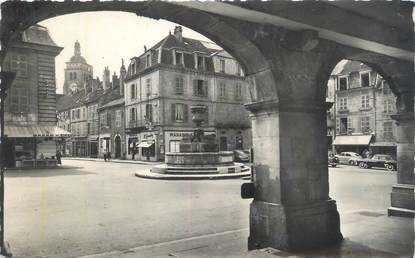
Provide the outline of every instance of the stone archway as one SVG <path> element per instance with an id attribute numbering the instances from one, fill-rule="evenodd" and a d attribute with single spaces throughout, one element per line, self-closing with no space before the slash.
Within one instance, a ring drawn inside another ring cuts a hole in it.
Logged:
<path id="1" fill-rule="evenodd" d="M 11 2 L 3 4 L 2 23 L 2 47 L 6 51 L 10 42 L 22 31 L 30 25 L 54 16 L 84 11 L 123 11 L 157 19 L 163 18 L 190 28 L 206 36 L 221 46 L 240 62 L 252 84 L 252 103 L 245 105 L 251 113 L 255 154 L 255 190 L 254 199 L 251 205 L 249 249 L 272 247 L 287 250 L 310 248 L 334 244 L 342 240 L 340 229 L 340 221 L 335 201 L 330 198 L 328 182 L 325 91 L 322 85 L 326 85 L 331 71 L 342 58 L 359 53 L 367 53 L 346 47 L 335 42 L 319 38 L 318 34 L 312 30 L 294 30 L 268 25 L 267 22 L 257 23 L 244 21 L 166 2 L 50 2 L 39 1 L 33 3 Z M 413 115 L 413 101 L 411 111 L 408 106 L 411 102 L 403 94 L 401 98 L 407 111 Z M 305 153 L 305 157 L 299 161 L 296 157 Z M 407 85 L 401 89 L 408 89 Z"/>

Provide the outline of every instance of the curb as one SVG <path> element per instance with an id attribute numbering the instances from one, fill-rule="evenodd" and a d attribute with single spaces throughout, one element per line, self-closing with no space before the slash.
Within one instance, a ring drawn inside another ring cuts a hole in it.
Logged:
<path id="1" fill-rule="evenodd" d="M 150 172 L 139 172 L 135 173 L 135 176 L 141 178 L 151 179 L 166 180 L 209 180 L 226 179 L 230 179 L 243 178 L 251 175 L 251 171 L 250 170 L 246 172 L 237 173 L 233 174 L 220 174 L 198 175 L 177 175 L 161 174 Z"/>
<path id="2" fill-rule="evenodd" d="M 107 162 L 118 163 L 137 164 L 148 165 L 155 165 L 162 164 L 164 163 L 158 162 L 147 162 L 139 161 L 123 160 L 111 159 L 111 161 L 107 161 Z M 62 160 L 72 160 L 87 161 L 102 162 L 106 162 L 102 159 L 84 158 L 74 158 L 69 157 L 65 158 L 62 158 Z"/>

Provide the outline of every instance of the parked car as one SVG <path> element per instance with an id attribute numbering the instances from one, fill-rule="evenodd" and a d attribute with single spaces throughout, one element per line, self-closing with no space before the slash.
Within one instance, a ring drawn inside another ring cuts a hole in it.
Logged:
<path id="1" fill-rule="evenodd" d="M 342 152 L 339 154 L 335 156 L 338 158 L 340 164 L 346 164 L 353 165 L 357 165 L 357 162 L 355 162 L 359 159 L 363 159 L 362 158 L 358 153 L 352 152 Z"/>
<path id="2" fill-rule="evenodd" d="M 235 150 L 233 151 L 234 155 L 234 161 L 239 162 L 249 162 L 249 156 L 245 151 L 241 150 Z"/>
<path id="3" fill-rule="evenodd" d="M 385 161 L 385 168 L 386 168 L 390 171 L 396 171 L 397 169 L 397 161 L 393 160 L 389 161 Z"/>
<path id="4" fill-rule="evenodd" d="M 381 167 L 385 167 L 388 169 L 395 170 L 397 166 L 396 164 L 397 164 L 396 160 L 390 155 L 384 154 L 375 154 L 370 158 L 357 160 L 358 166 L 361 168 Z M 388 165 L 388 167 L 385 166 Z"/>
<path id="5" fill-rule="evenodd" d="M 338 163 L 338 159 L 335 155 L 331 154 L 329 154 L 328 159 L 328 166 L 335 167 L 336 167 Z"/>

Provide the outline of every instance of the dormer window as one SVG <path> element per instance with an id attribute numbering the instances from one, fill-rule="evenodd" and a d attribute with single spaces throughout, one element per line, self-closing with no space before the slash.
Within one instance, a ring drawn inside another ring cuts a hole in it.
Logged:
<path id="1" fill-rule="evenodd" d="M 203 56 L 199 56 L 198 54 L 197 59 L 197 65 L 196 69 L 203 70 L 205 69 L 205 57 Z"/>
<path id="2" fill-rule="evenodd" d="M 175 65 L 183 65 L 183 54 L 184 53 L 180 52 L 175 51 Z"/>
<path id="3" fill-rule="evenodd" d="M 347 76 L 343 76 L 338 78 L 338 90 L 343 91 L 343 90 L 347 90 L 348 88 L 348 78 Z"/>
<path id="4" fill-rule="evenodd" d="M 360 76 L 361 87 L 369 87 L 370 85 L 370 72 L 362 72 L 361 71 Z"/>
<path id="5" fill-rule="evenodd" d="M 226 60 L 222 59 L 220 61 L 220 71 L 221 73 L 225 73 L 225 61 Z"/>
<path id="6" fill-rule="evenodd" d="M 131 67 L 131 73 L 132 75 L 135 74 L 135 69 L 136 71 L 135 67 L 136 67 L 134 62 L 133 64 L 132 62 Z"/>
<path id="7" fill-rule="evenodd" d="M 146 67 L 152 66 L 151 65 L 151 61 L 150 54 L 149 54 L 147 55 L 146 56 Z"/>

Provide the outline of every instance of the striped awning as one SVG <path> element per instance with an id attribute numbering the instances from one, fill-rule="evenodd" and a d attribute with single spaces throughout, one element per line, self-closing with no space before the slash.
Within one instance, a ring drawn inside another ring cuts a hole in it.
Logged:
<path id="1" fill-rule="evenodd" d="M 38 125 L 27 125 L 23 126 L 11 125 L 5 125 L 5 135 L 10 138 L 19 138 L 42 137 L 67 137 L 71 136 L 71 133 L 63 129 L 56 126 Z"/>

